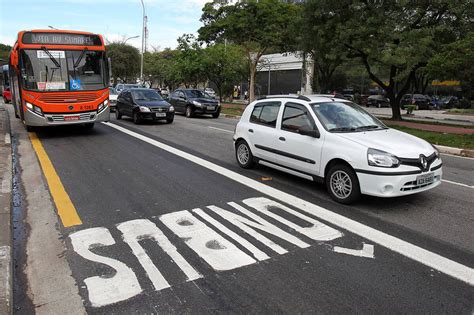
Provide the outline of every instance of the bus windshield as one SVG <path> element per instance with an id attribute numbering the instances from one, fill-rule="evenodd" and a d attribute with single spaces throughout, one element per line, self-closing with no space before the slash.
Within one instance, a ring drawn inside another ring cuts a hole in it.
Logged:
<path id="1" fill-rule="evenodd" d="M 71 91 L 98 90 L 106 87 L 105 68 L 105 61 L 104 52 L 100 51 L 91 51 L 87 50 L 79 51 L 50 50 L 45 49 L 41 50 L 23 50 L 21 55 L 22 69 L 21 75 L 26 89 L 37 91 Z"/>

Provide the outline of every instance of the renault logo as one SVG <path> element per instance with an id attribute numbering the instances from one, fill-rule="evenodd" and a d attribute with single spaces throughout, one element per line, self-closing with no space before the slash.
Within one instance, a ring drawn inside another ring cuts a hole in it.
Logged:
<path id="1" fill-rule="evenodd" d="M 426 156 L 422 155 L 420 155 L 420 163 L 421 165 L 423 170 L 426 170 L 428 166 L 428 162 Z"/>

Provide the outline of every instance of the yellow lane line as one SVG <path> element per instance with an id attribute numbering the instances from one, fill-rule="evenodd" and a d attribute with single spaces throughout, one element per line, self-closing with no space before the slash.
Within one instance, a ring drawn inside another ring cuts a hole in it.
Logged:
<path id="1" fill-rule="evenodd" d="M 39 160 L 44 174 L 46 178 L 49 188 L 57 209 L 60 218 L 64 227 L 69 227 L 82 224 L 82 222 L 61 181 L 41 142 L 35 133 L 29 133 L 29 137 Z"/>

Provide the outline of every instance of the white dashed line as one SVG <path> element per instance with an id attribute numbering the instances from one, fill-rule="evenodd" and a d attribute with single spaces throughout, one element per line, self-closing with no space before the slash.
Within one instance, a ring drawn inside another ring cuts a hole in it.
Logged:
<path id="1" fill-rule="evenodd" d="M 221 131 L 224 132 L 231 133 L 235 133 L 232 131 L 228 130 L 215 127 L 209 126 L 208 127 L 208 128 Z"/>

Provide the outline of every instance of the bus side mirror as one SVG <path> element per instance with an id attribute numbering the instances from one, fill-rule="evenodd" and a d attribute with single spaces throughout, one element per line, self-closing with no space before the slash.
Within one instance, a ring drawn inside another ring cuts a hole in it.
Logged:
<path id="1" fill-rule="evenodd" d="M 11 55 L 10 56 L 10 61 L 12 66 L 17 67 L 18 67 L 19 62 L 18 59 L 18 52 L 16 51 L 12 51 Z"/>

